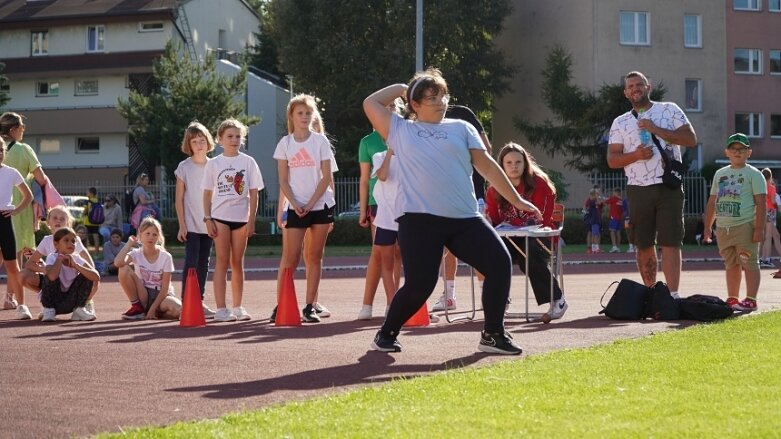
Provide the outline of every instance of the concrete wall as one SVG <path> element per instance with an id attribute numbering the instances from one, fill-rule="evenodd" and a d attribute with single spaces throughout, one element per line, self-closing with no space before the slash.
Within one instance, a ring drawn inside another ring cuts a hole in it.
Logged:
<path id="1" fill-rule="evenodd" d="M 219 48 L 243 54 L 247 45 L 251 45 L 255 42 L 254 33 L 259 31 L 259 24 L 258 17 L 240 1 L 232 0 L 193 0 L 185 3 L 186 14 L 193 34 L 193 40 L 198 56 L 202 58 L 211 50 Z M 225 30 L 225 40 L 221 45 L 219 39 L 220 30 Z"/>

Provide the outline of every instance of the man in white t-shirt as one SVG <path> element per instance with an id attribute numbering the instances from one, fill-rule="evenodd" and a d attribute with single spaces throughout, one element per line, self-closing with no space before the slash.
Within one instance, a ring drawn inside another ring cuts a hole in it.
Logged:
<path id="1" fill-rule="evenodd" d="M 628 179 L 627 196 L 632 214 L 630 221 L 634 234 L 637 264 L 644 283 L 650 287 L 656 282 L 657 272 L 656 242 L 662 249 L 662 269 L 668 286 L 673 296 L 677 296 L 681 270 L 681 247 L 684 233 L 683 218 L 683 208 L 684 196 L 682 188 L 672 189 L 661 183 L 664 170 L 660 146 L 670 158 L 681 161 L 680 146 L 693 147 L 697 145 L 697 137 L 686 116 L 678 106 L 671 102 L 651 102 L 650 97 L 651 86 L 643 72 L 633 71 L 625 75 L 624 94 L 634 109 L 614 119 L 610 132 L 607 159 L 610 168 L 623 168 Z M 654 136 L 660 142 L 658 148 L 653 140 Z"/>

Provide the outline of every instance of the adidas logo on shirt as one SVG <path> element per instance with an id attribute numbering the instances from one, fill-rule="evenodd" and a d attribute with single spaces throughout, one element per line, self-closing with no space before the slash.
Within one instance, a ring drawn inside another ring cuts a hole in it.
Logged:
<path id="1" fill-rule="evenodd" d="M 303 147 L 287 162 L 290 168 L 312 167 L 316 166 L 316 162 Z"/>

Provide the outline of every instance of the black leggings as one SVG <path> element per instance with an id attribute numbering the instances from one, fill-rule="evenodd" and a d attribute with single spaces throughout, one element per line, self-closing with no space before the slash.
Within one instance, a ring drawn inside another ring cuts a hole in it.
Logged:
<path id="1" fill-rule="evenodd" d="M 2 253 L 4 260 L 9 261 L 16 260 L 16 243 L 11 218 L 0 215 L 0 250 Z"/>
<path id="2" fill-rule="evenodd" d="M 510 287 L 512 267 L 509 253 L 497 234 L 484 219 L 479 217 L 462 219 L 447 218 L 428 214 L 408 213 L 399 218 L 399 240 L 404 271 L 404 284 L 395 295 L 381 330 L 395 336 L 402 326 L 428 299 L 438 282 L 440 265 L 444 248 L 448 248 L 454 256 L 473 267 L 485 276 L 482 295 L 482 302 L 485 318 L 484 329 L 488 332 L 504 332 L 504 313 Z"/>
<path id="3" fill-rule="evenodd" d="M 538 305 L 541 305 L 550 302 L 550 290 L 551 272 L 548 265 L 550 260 L 550 256 L 537 239 L 529 238 L 529 273 L 526 272 Z M 525 272 L 526 257 L 525 259 L 510 242 L 506 242 L 507 248 L 512 256 L 513 261 L 517 261 L 518 265 L 522 272 Z M 559 300 L 562 296 L 562 292 L 555 276 L 553 282 L 553 295 L 554 301 Z M 521 250 L 525 251 L 525 238 L 514 237 L 512 238 L 503 238 L 503 240 L 512 239 Z"/>

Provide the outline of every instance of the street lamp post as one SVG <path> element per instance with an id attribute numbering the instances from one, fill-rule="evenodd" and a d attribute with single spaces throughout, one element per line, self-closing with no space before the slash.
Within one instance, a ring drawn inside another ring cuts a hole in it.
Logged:
<path id="1" fill-rule="evenodd" d="M 288 82 L 289 88 L 290 97 L 292 101 L 292 99 L 294 95 L 293 86 L 293 80 L 294 76 L 289 74 L 285 76 Z"/>
<path id="2" fill-rule="evenodd" d="M 416 71 L 423 71 L 423 0 L 417 0 L 416 3 Z"/>

